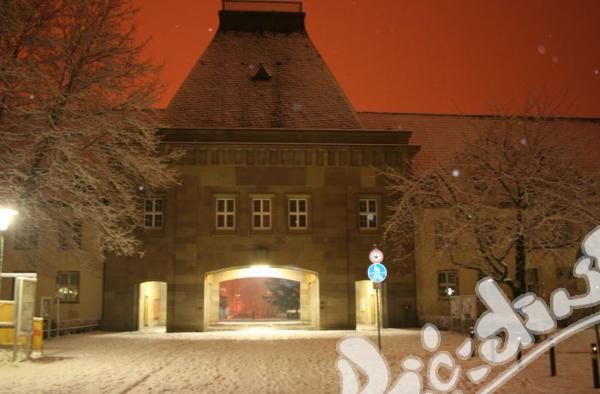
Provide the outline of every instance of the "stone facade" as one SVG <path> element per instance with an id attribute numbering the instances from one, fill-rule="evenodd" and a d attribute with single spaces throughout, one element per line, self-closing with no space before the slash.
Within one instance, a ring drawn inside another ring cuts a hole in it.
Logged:
<path id="1" fill-rule="evenodd" d="M 145 257 L 111 258 L 106 261 L 103 328 L 113 330 L 137 330 L 137 284 L 146 281 L 164 281 L 168 287 L 167 327 L 169 331 L 204 331 L 205 277 L 208 272 L 230 268 L 263 264 L 279 267 L 296 267 L 317 273 L 319 282 L 319 329 L 355 328 L 355 282 L 366 279 L 368 253 L 374 244 L 380 242 L 389 202 L 384 182 L 378 171 L 386 166 L 401 168 L 403 163 L 416 152 L 417 148 L 407 144 L 409 133 L 368 131 L 352 132 L 322 130 L 311 143 L 292 145 L 287 141 L 292 130 L 246 131 L 234 145 L 216 144 L 206 146 L 207 133 L 197 132 L 194 141 L 190 141 L 189 135 L 170 132 L 166 139 L 168 147 L 184 148 L 187 153 L 178 166 L 181 176 L 181 185 L 164 193 L 165 215 L 163 230 L 146 230 L 143 234 Z M 387 326 L 412 326 L 416 322 L 413 276 L 402 276 L 391 266 L 384 290 L 383 303 Z M 293 196 L 305 196 L 308 201 L 308 229 L 299 231 L 289 229 L 287 222 L 287 199 Z M 268 230 L 253 230 L 251 222 L 251 200 L 253 196 L 268 196 L 272 202 L 272 228 Z M 233 231 L 216 230 L 215 200 L 218 196 L 230 196 L 236 200 L 236 225 Z M 360 230 L 358 223 L 358 201 L 362 196 L 378 200 L 378 225 L 376 230 Z M 333 132 L 338 144 L 328 145 Z"/>
<path id="2" fill-rule="evenodd" d="M 225 1 L 219 14 L 220 28 L 168 106 L 160 115 L 165 149 L 182 148 L 187 155 L 176 165 L 182 177 L 179 187 L 164 192 L 164 222 L 159 230 L 147 230 L 142 233 L 145 253 L 143 258 L 108 258 L 106 262 L 103 327 L 112 330 L 137 330 L 139 284 L 146 281 L 167 282 L 167 331 L 200 331 L 219 327 L 216 310 L 221 307 L 219 280 L 231 280 L 252 271 L 252 266 L 269 266 L 280 279 L 296 278 L 300 291 L 299 321 L 306 327 L 328 329 L 356 327 L 356 282 L 366 279 L 369 251 L 382 238 L 382 224 L 388 214 L 389 196 L 379 171 L 388 167 L 402 169 L 419 148 L 409 144 L 410 132 L 364 129 L 357 114 L 310 39 L 304 25 L 305 15 L 298 6 L 282 12 L 274 2 L 253 2 L 253 12 L 236 3 Z M 387 326 L 412 326 L 416 320 L 413 275 L 403 276 L 392 267 L 383 292 L 384 318 Z M 304 198 L 308 207 L 306 228 L 294 230 L 288 221 L 288 199 Z M 228 197 L 235 213 L 235 226 L 224 230 L 217 227 L 217 201 Z M 377 226 L 359 226 L 359 199 L 369 199 L 374 207 Z M 254 212 L 264 201 L 270 212 L 267 228 L 256 229 Z"/>

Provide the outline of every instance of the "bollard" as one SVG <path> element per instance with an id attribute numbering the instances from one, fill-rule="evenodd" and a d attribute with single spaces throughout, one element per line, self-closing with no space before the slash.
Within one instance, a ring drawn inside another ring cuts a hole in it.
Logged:
<path id="1" fill-rule="evenodd" d="M 592 368 L 593 376 L 594 388 L 600 388 L 600 379 L 598 367 L 598 361 L 597 346 L 594 342 L 593 344 L 592 342 L 591 347 Z"/>
<path id="2" fill-rule="evenodd" d="M 31 358 L 38 358 L 42 356 L 43 342 L 43 318 L 34 317 L 33 320 L 32 348 Z"/>
<path id="3" fill-rule="evenodd" d="M 550 361 L 550 375 L 552 376 L 556 376 L 556 367 L 555 350 L 554 346 L 551 346 L 549 351 Z"/>

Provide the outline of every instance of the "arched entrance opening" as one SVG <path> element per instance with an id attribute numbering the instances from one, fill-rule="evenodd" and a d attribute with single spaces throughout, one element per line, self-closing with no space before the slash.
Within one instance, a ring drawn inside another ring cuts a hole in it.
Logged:
<path id="1" fill-rule="evenodd" d="M 267 266 L 262 265 L 230 268 L 207 273 L 205 277 L 204 320 L 205 330 L 230 330 L 260 327 L 287 329 L 319 329 L 319 288 L 318 273 L 293 267 Z"/>
<path id="2" fill-rule="evenodd" d="M 140 283 L 139 287 L 138 330 L 146 330 L 156 332 L 166 332 L 167 294 L 167 286 L 166 282 L 150 281 Z"/>

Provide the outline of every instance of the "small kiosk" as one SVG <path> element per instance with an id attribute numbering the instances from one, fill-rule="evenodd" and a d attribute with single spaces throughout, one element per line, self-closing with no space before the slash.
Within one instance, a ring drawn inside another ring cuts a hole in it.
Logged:
<path id="1" fill-rule="evenodd" d="M 20 349 L 23 349 L 27 357 L 30 357 L 32 346 L 33 325 L 35 306 L 35 295 L 37 284 L 37 274 L 33 273 L 0 273 L 0 279 L 10 278 L 14 280 L 14 297 L 12 301 L 6 301 L 0 300 L 0 342 L 4 345 L 12 345 L 13 353 L 13 361 L 17 360 Z"/>

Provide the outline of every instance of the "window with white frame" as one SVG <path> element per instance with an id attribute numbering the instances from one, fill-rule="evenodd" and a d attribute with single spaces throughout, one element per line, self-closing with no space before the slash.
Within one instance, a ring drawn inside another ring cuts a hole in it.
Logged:
<path id="1" fill-rule="evenodd" d="M 442 271 L 438 271 L 438 297 L 447 297 L 457 295 L 458 291 L 458 274 L 456 270 L 446 270 Z"/>
<path id="2" fill-rule="evenodd" d="M 162 198 L 145 198 L 144 201 L 144 227 L 148 229 L 159 229 L 163 227 L 164 203 Z"/>
<path id="3" fill-rule="evenodd" d="M 377 229 L 378 225 L 378 203 L 377 199 L 371 198 L 360 198 L 359 201 L 359 228 L 362 230 L 370 230 Z"/>
<path id="4" fill-rule="evenodd" d="M 59 298 L 60 302 L 77 303 L 79 302 L 79 295 L 80 273 L 77 271 L 65 271 L 57 273 L 57 279 L 56 283 L 57 289 L 57 297 Z"/>
<path id="5" fill-rule="evenodd" d="M 217 197 L 216 200 L 216 228 L 219 230 L 231 230 L 235 229 L 236 222 L 235 218 L 236 202 L 235 198 L 231 197 Z"/>
<path id="6" fill-rule="evenodd" d="M 308 199 L 300 197 L 296 198 L 288 198 L 288 223 L 289 229 L 294 230 L 304 230 L 308 228 Z"/>
<path id="7" fill-rule="evenodd" d="M 271 229 L 272 202 L 270 198 L 252 198 L 252 228 L 258 230 L 266 230 Z"/>

